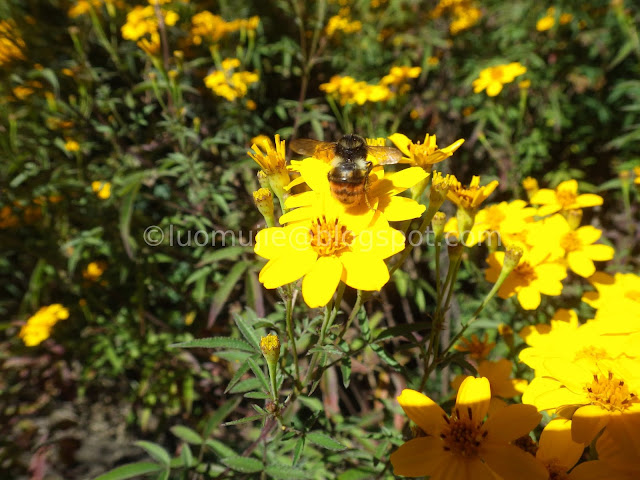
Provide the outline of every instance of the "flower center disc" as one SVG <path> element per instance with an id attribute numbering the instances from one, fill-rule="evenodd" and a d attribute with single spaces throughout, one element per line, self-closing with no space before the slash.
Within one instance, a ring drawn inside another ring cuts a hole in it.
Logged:
<path id="1" fill-rule="evenodd" d="M 609 372 L 608 376 L 605 377 L 594 374 L 592 382 L 584 388 L 588 391 L 588 396 L 592 403 L 610 411 L 622 411 L 630 407 L 632 403 L 636 403 L 638 401 L 637 397 L 634 393 L 630 392 L 628 386 L 621 380 L 613 376 L 613 373 Z"/>
<path id="2" fill-rule="evenodd" d="M 536 279 L 537 277 L 536 273 L 534 269 L 527 261 L 522 262 L 516 267 L 515 272 L 520 276 L 530 282 Z"/>
<path id="3" fill-rule="evenodd" d="M 444 449 L 460 456 L 469 457 L 477 456 L 482 441 L 487 433 L 481 431 L 481 425 L 471 420 L 451 417 L 449 424 L 441 433 L 441 437 L 444 443 Z"/>
<path id="4" fill-rule="evenodd" d="M 582 244 L 575 232 L 569 232 L 562 237 L 560 242 L 562 247 L 566 252 L 577 251 L 581 249 Z"/>
<path id="5" fill-rule="evenodd" d="M 312 223 L 310 232 L 312 237 L 310 244 L 320 256 L 330 256 L 348 249 L 354 239 L 353 233 L 349 230 L 336 219 L 333 221 L 327 221 L 326 217 L 322 216 L 314 220 Z"/>
<path id="6" fill-rule="evenodd" d="M 572 191 L 568 190 L 560 190 L 556 193 L 556 197 L 560 205 L 562 205 L 563 209 L 567 208 L 575 202 L 578 196 Z"/>

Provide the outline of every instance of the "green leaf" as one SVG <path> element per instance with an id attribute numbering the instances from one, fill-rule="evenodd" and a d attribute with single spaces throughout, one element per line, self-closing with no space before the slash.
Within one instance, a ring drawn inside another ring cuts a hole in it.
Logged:
<path id="1" fill-rule="evenodd" d="M 256 376 L 256 377 L 260 382 L 265 392 L 270 392 L 270 387 L 269 382 L 264 374 L 263 370 L 256 362 L 254 358 L 250 358 L 247 360 L 249 364 L 251 369 Z"/>
<path id="2" fill-rule="evenodd" d="M 230 247 L 221 248 L 203 255 L 201 260 L 196 264 L 196 268 L 200 268 L 206 265 L 217 262 L 223 260 L 235 260 L 243 253 L 249 251 L 247 247 L 237 246 L 228 246 Z"/>
<path id="3" fill-rule="evenodd" d="M 340 368 L 342 376 L 344 388 L 348 388 L 349 387 L 351 376 L 351 358 L 346 356 L 341 363 Z"/>
<path id="4" fill-rule="evenodd" d="M 222 309 L 232 292 L 236 284 L 242 277 L 250 264 L 247 262 L 240 262 L 233 265 L 233 266 L 225 278 L 220 283 L 220 285 L 213 297 L 213 298 L 209 313 L 208 326 L 210 328 Z"/>
<path id="5" fill-rule="evenodd" d="M 164 466 L 150 462 L 135 462 L 118 467 L 96 478 L 95 480 L 123 480 L 138 477 L 145 474 L 158 472 L 162 470 Z"/>
<path id="6" fill-rule="evenodd" d="M 234 320 L 244 338 L 252 345 L 256 347 L 256 349 L 260 349 L 260 340 L 259 335 L 255 332 L 254 327 L 250 325 L 248 321 L 240 314 L 234 314 Z"/>
<path id="7" fill-rule="evenodd" d="M 345 471 L 337 477 L 337 480 L 367 480 L 376 477 L 377 472 L 375 470 L 366 468 L 365 466 L 360 468 L 353 468 Z"/>
<path id="8" fill-rule="evenodd" d="M 267 400 L 272 399 L 271 394 L 269 394 L 263 392 L 254 391 L 246 393 L 243 395 L 245 398 L 256 399 Z"/>
<path id="9" fill-rule="evenodd" d="M 223 426 L 239 425 L 240 424 L 249 423 L 263 418 L 265 416 L 262 414 L 258 414 L 260 415 L 255 415 L 237 420 L 232 421 L 224 423 Z"/>
<path id="10" fill-rule="evenodd" d="M 316 445 L 324 448 L 329 450 L 338 451 L 344 450 L 348 447 L 346 447 L 326 434 L 316 431 L 315 432 L 311 432 L 306 435 L 306 439 Z"/>
<path id="11" fill-rule="evenodd" d="M 224 392 L 226 394 L 232 387 L 238 383 L 244 374 L 248 371 L 250 367 L 249 362 L 249 358 L 244 361 L 236 371 L 233 376 L 226 388 Z"/>
<path id="12" fill-rule="evenodd" d="M 292 461 L 292 465 L 295 466 L 298 462 L 301 456 L 304 449 L 305 443 L 305 437 L 300 437 L 296 443 L 294 451 L 294 456 Z"/>
<path id="13" fill-rule="evenodd" d="M 129 192 L 124 196 L 120 211 L 119 227 L 121 239 L 122 239 L 125 250 L 130 259 L 134 259 L 135 255 L 135 243 L 132 238 L 130 232 L 130 226 L 135 200 L 140 189 L 142 177 L 140 177 Z"/>
<path id="14" fill-rule="evenodd" d="M 319 399 L 313 397 L 299 396 L 298 401 L 308 408 L 315 412 L 319 412 L 324 411 L 324 407 L 322 403 Z"/>
<path id="15" fill-rule="evenodd" d="M 214 439 L 209 439 L 205 441 L 205 445 L 215 452 L 218 458 L 223 458 L 235 456 L 236 452 L 234 451 L 221 441 Z"/>
<path id="16" fill-rule="evenodd" d="M 260 389 L 261 384 L 260 380 L 254 377 L 255 378 L 250 378 L 240 381 L 228 392 L 233 393 L 243 393 Z"/>
<path id="17" fill-rule="evenodd" d="M 295 467 L 282 464 L 269 464 L 265 470 L 266 473 L 271 477 L 280 480 L 305 480 L 310 477 L 309 473 L 308 473 L 301 469 Z"/>
<path id="18" fill-rule="evenodd" d="M 264 464 L 259 460 L 254 458 L 246 457 L 237 456 L 233 457 L 229 457 L 221 460 L 222 463 L 228 467 L 236 471 L 243 473 L 254 473 L 261 472 L 264 468 Z"/>
<path id="19" fill-rule="evenodd" d="M 225 337 L 211 337 L 209 338 L 197 339 L 170 345 L 171 347 L 178 348 L 222 348 L 240 350 L 251 352 L 256 351 L 244 340 Z"/>
<path id="20" fill-rule="evenodd" d="M 208 438 L 211 434 L 222 422 L 231 412 L 235 410 L 241 401 L 240 397 L 233 399 L 229 400 L 220 406 L 217 410 L 211 417 L 208 421 L 204 430 L 203 434 L 204 438 Z"/>
<path id="21" fill-rule="evenodd" d="M 134 444 L 143 449 L 155 460 L 162 463 L 163 465 L 168 466 L 171 459 L 169 454 L 164 448 L 157 444 L 147 441 L 138 441 Z"/>
<path id="22" fill-rule="evenodd" d="M 193 460 L 193 455 L 191 449 L 188 444 L 183 444 L 180 455 L 182 461 L 182 465 L 187 468 L 191 468 L 194 464 Z"/>
<path id="23" fill-rule="evenodd" d="M 170 429 L 173 434 L 177 437 L 188 443 L 198 445 L 202 444 L 203 440 L 199 434 L 193 430 L 187 427 L 179 425 L 176 425 Z"/>

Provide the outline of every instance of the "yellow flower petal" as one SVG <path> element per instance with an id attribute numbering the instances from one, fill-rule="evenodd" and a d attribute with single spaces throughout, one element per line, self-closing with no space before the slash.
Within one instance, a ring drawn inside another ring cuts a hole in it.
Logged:
<path id="1" fill-rule="evenodd" d="M 530 454 L 513 445 L 488 445 L 482 452 L 482 457 L 491 470 L 493 470 L 500 478 L 507 479 L 530 480 L 547 480 L 549 475 L 547 469 Z"/>
<path id="2" fill-rule="evenodd" d="M 610 416 L 609 412 L 595 405 L 587 405 L 576 410 L 572 418 L 572 438 L 574 442 L 586 444 L 590 443 L 601 430 L 605 427 L 609 420 Z"/>
<path id="3" fill-rule="evenodd" d="M 603 204 L 603 199 L 601 196 L 593 194 L 582 194 L 577 196 L 576 202 L 579 208 L 598 206 Z"/>
<path id="4" fill-rule="evenodd" d="M 517 297 L 519 302 L 523 309 L 528 310 L 533 310 L 537 309 L 540 304 L 541 300 L 541 296 L 539 290 L 531 287 L 524 287 L 517 293 Z"/>
<path id="5" fill-rule="evenodd" d="M 342 264 L 336 257 L 330 256 L 318 258 L 310 271 L 305 276 L 302 283 L 302 292 L 305 302 L 309 307 L 314 308 L 325 306 L 331 299 L 340 281 L 343 269 Z"/>
<path id="6" fill-rule="evenodd" d="M 309 248 L 301 251 L 290 250 L 290 254 L 270 260 L 261 271 L 259 277 L 259 281 L 264 284 L 265 288 L 271 289 L 279 287 L 297 280 L 309 272 L 317 258 L 317 254 L 313 249 Z"/>
<path id="7" fill-rule="evenodd" d="M 566 472 L 573 467 L 579 460 L 584 450 L 584 444 L 573 442 L 571 433 L 572 427 L 571 420 L 559 417 L 550 421 L 544 429 L 539 440 L 539 446 L 535 457 L 547 464 L 552 463 L 563 466 Z"/>
<path id="8" fill-rule="evenodd" d="M 485 423 L 484 427 L 489 433 L 487 441 L 491 443 L 507 443 L 527 434 L 539 424 L 542 416 L 533 405 L 513 404 L 499 410 L 489 417 Z"/>
<path id="9" fill-rule="evenodd" d="M 383 197 L 377 207 L 381 211 L 383 212 L 388 221 L 403 221 L 419 217 L 425 212 L 426 207 L 409 198 L 396 196 Z"/>
<path id="10" fill-rule="evenodd" d="M 456 408 L 460 413 L 461 416 L 469 418 L 476 422 L 481 422 L 485 417 L 488 411 L 491 395 L 490 385 L 488 379 L 484 377 L 478 378 L 468 376 L 462 383 L 458 392 L 456 400 Z"/>
<path id="11" fill-rule="evenodd" d="M 555 204 L 557 200 L 556 192 L 551 189 L 540 189 L 531 197 L 530 203 L 534 205 L 542 205 Z"/>
<path id="12" fill-rule="evenodd" d="M 435 436 L 439 434 L 440 430 L 444 427 L 446 414 L 441 407 L 427 396 L 414 390 L 404 389 L 397 400 L 400 405 L 409 418 L 414 422 L 426 433 L 430 435 Z"/>
<path id="13" fill-rule="evenodd" d="M 395 133 L 388 137 L 401 152 L 405 155 L 409 157 L 410 156 L 409 145 L 412 143 L 410 139 L 404 135 L 399 133 Z"/>
<path id="14" fill-rule="evenodd" d="M 420 477 L 433 474 L 451 464 L 455 464 L 450 453 L 446 452 L 442 449 L 442 442 L 440 438 L 428 437 L 420 437 L 411 440 L 402 445 L 400 448 L 391 454 L 390 460 L 394 468 L 394 474 L 411 477 Z"/>
<path id="15" fill-rule="evenodd" d="M 602 235 L 602 231 L 599 229 L 590 225 L 586 225 L 577 229 L 576 232 L 577 235 L 582 244 L 587 245 L 595 243 Z"/>
<path id="16" fill-rule="evenodd" d="M 370 190 L 371 196 L 391 195 L 395 195 L 415 185 L 429 176 L 421 167 L 409 167 L 397 172 L 387 175 L 382 179 L 371 186 Z"/>
<path id="17" fill-rule="evenodd" d="M 587 278 L 594 274 L 596 270 L 592 260 L 582 251 L 573 251 L 568 253 L 567 257 L 567 261 L 569 266 L 571 270 L 582 277 Z"/>
<path id="18" fill-rule="evenodd" d="M 606 261 L 610 260 L 614 257 L 615 251 L 613 248 L 607 245 L 599 244 L 595 244 L 593 245 L 586 245 L 583 249 L 584 253 L 591 259 L 595 261 Z"/>
<path id="19" fill-rule="evenodd" d="M 347 252 L 340 256 L 340 260 L 344 267 L 342 279 L 347 285 L 353 288 L 368 291 L 378 291 L 389 279 L 389 274 L 388 269 L 384 261 L 377 257 L 361 253 Z"/>

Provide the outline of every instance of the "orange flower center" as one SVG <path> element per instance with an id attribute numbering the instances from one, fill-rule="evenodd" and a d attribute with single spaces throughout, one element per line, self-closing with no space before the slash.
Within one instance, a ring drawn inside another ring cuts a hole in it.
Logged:
<path id="1" fill-rule="evenodd" d="M 556 192 L 556 196 L 558 203 L 563 207 L 561 208 L 566 209 L 576 202 L 577 194 L 571 190 L 565 189 L 561 189 Z"/>
<path id="2" fill-rule="evenodd" d="M 479 448 L 482 442 L 486 437 L 488 432 L 482 429 L 482 422 L 477 422 L 468 418 L 460 418 L 460 415 L 457 413 L 446 419 L 447 423 L 440 436 L 444 443 L 444 449 L 458 455 L 465 457 L 473 457 L 478 455 Z"/>
<path id="3" fill-rule="evenodd" d="M 323 214 L 322 218 L 318 218 L 312 222 L 310 232 L 312 237 L 310 244 L 320 256 L 330 256 L 341 252 L 349 248 L 354 238 L 353 233 L 349 230 L 336 219 L 329 222 Z"/>
<path id="4" fill-rule="evenodd" d="M 504 75 L 504 69 L 500 67 L 496 67 L 491 69 L 491 79 L 502 83 Z"/>
<path id="5" fill-rule="evenodd" d="M 514 271 L 518 275 L 524 279 L 528 283 L 530 283 L 536 279 L 537 279 L 537 275 L 534 268 L 526 261 L 521 261 L 517 266 Z"/>
<path id="6" fill-rule="evenodd" d="M 623 380 L 614 377 L 613 373 L 610 371 L 606 377 L 598 374 L 593 374 L 593 381 L 585 387 L 591 403 L 609 411 L 623 411 L 631 406 L 631 404 L 638 402 L 638 398 L 634 393 L 630 392 L 628 387 Z"/>
<path id="7" fill-rule="evenodd" d="M 569 478 L 567 471 L 567 467 L 554 463 L 547 464 L 547 469 L 549 473 L 549 480 L 568 480 Z"/>
<path id="8" fill-rule="evenodd" d="M 579 251 L 582 247 L 582 243 L 579 238 L 575 231 L 566 233 L 561 239 L 560 242 L 561 246 L 566 252 Z"/>

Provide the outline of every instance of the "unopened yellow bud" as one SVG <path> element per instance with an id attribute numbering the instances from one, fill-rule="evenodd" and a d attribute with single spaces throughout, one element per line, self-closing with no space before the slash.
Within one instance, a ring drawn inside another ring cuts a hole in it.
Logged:
<path id="1" fill-rule="evenodd" d="M 267 175 L 264 171 L 260 170 L 257 174 L 257 178 L 262 189 L 263 188 L 269 188 L 269 181 Z"/>
<path id="2" fill-rule="evenodd" d="M 278 336 L 274 334 L 270 334 L 264 337 L 261 337 L 260 343 L 260 347 L 263 354 L 267 362 L 271 362 L 276 363 L 279 359 L 280 353 L 280 349 L 281 345 Z"/>
<path id="3" fill-rule="evenodd" d="M 434 231 L 435 239 L 436 243 L 440 243 L 444 235 L 444 230 L 447 219 L 446 214 L 442 212 L 438 211 L 432 218 L 431 225 Z"/>
<path id="4" fill-rule="evenodd" d="M 531 199 L 539 189 L 539 187 L 538 183 L 536 179 L 532 177 L 528 177 L 523 180 L 522 185 L 526 192 L 529 199 Z"/>
<path id="5" fill-rule="evenodd" d="M 256 206 L 265 219 L 268 227 L 272 227 L 275 226 L 274 206 L 273 201 L 273 196 L 270 190 L 266 188 L 261 188 L 253 193 L 254 201 Z"/>
<path id="6" fill-rule="evenodd" d="M 567 212 L 566 217 L 568 223 L 571 229 L 575 230 L 580 227 L 581 222 L 583 214 L 583 209 L 574 209 L 576 210 L 571 210 Z"/>
<path id="7" fill-rule="evenodd" d="M 467 209 L 462 207 L 458 207 L 456 214 L 458 225 L 458 231 L 460 236 L 463 243 L 466 243 L 468 237 L 475 222 L 476 210 L 474 209 Z"/>
<path id="8" fill-rule="evenodd" d="M 519 263 L 524 253 L 524 251 L 522 247 L 518 245 L 511 245 L 506 251 L 504 259 L 502 271 L 509 273 L 515 269 Z"/>
<path id="9" fill-rule="evenodd" d="M 430 201 L 429 208 L 439 209 L 446 199 L 447 198 L 447 194 L 450 188 L 452 176 L 447 175 L 443 178 L 440 172 L 434 172 L 433 174 L 431 190 L 430 191 Z"/>

